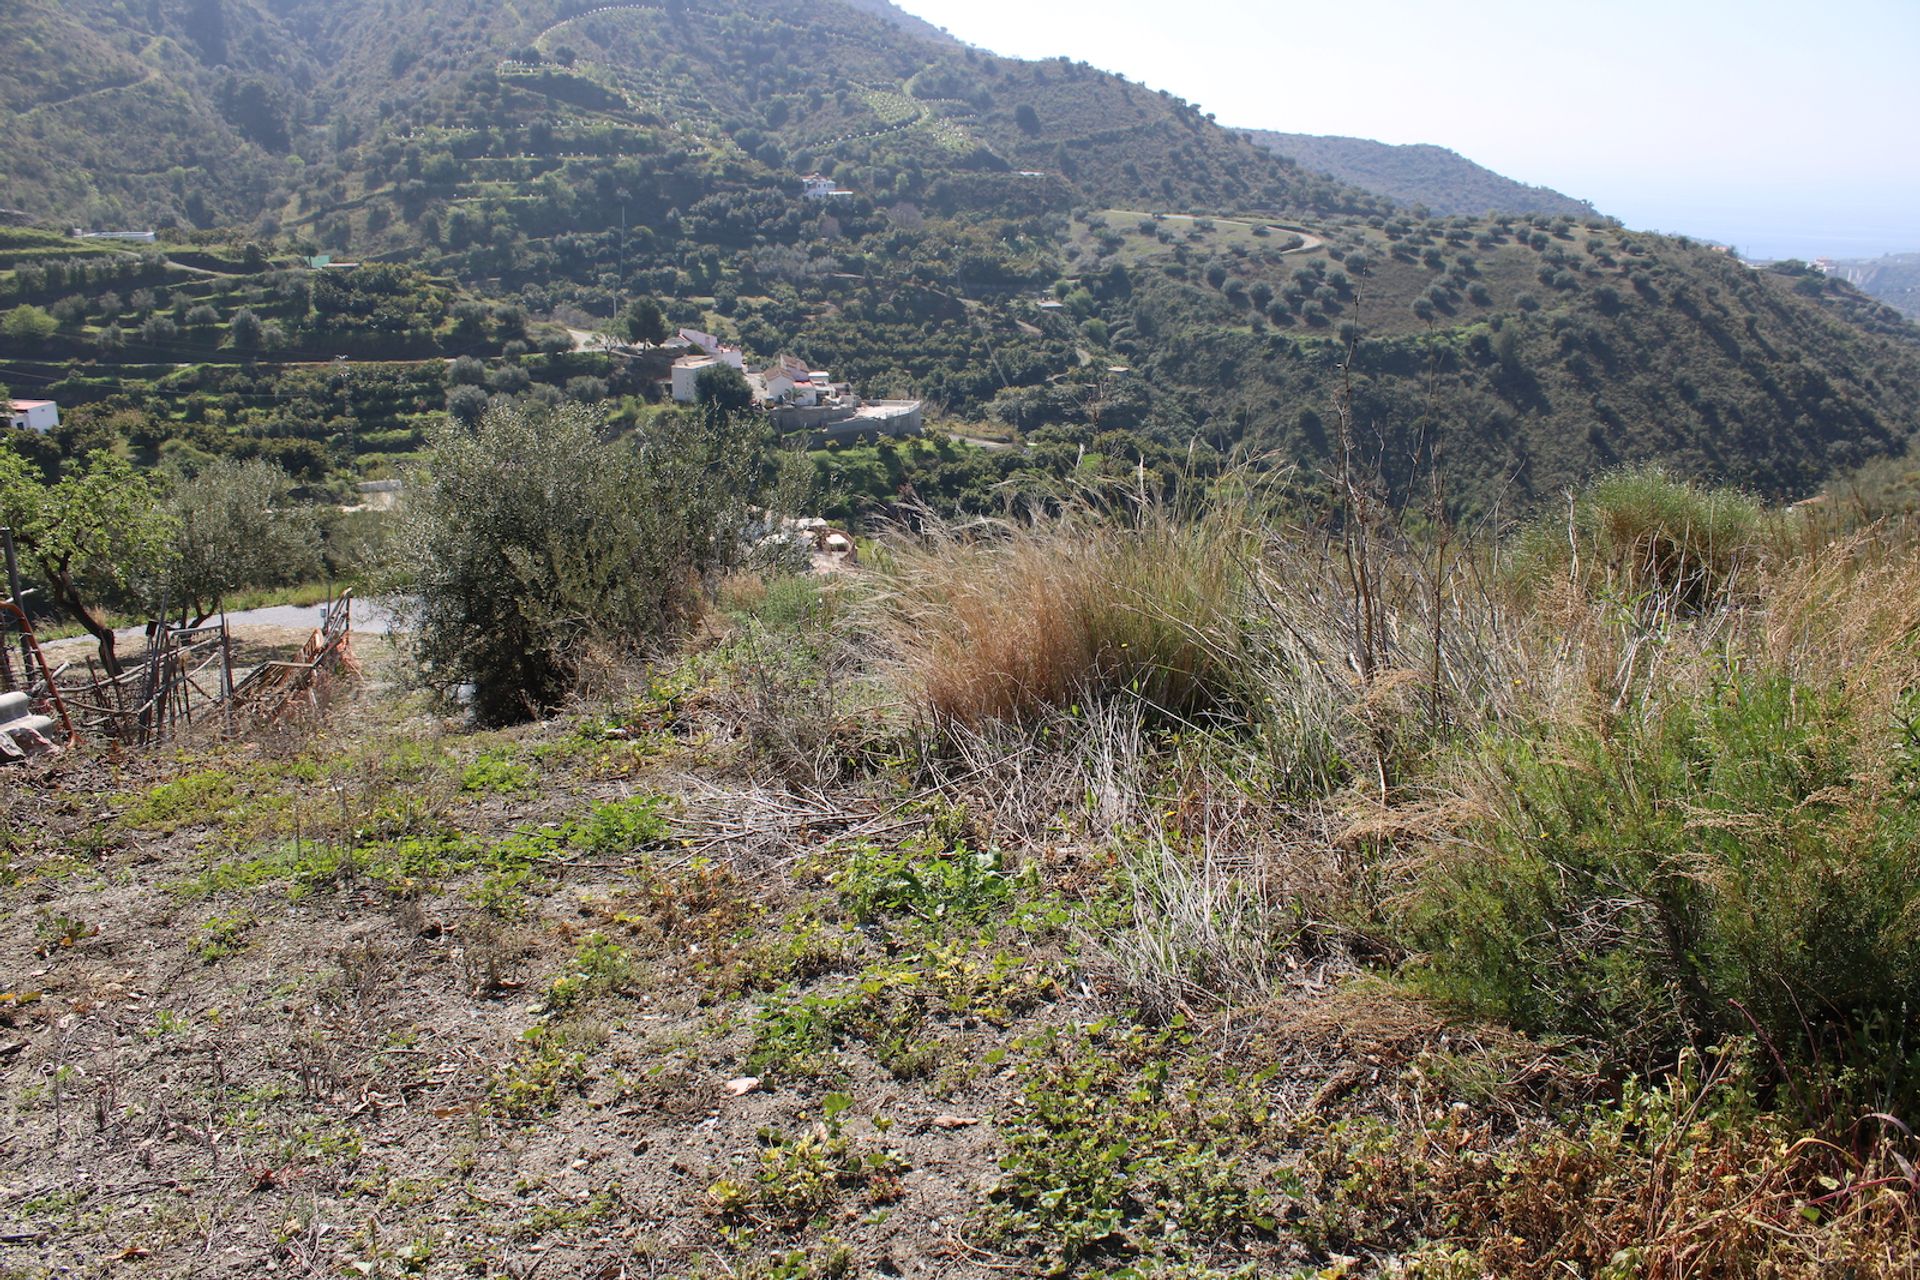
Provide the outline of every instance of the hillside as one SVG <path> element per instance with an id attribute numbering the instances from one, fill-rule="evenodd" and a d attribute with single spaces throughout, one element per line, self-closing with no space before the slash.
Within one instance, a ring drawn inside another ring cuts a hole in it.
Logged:
<path id="1" fill-rule="evenodd" d="M 303 132 L 300 108 L 314 81 L 314 62 L 264 6 L 225 4 L 212 0 L 124 8 L 88 0 L 15 0 L 7 5 L 0 45 L 8 73 L 0 79 L 0 202 L 67 227 L 144 228 L 171 217 L 198 223 L 247 216 L 270 201 L 275 183 L 285 176 L 294 138 Z"/>
<path id="2" fill-rule="evenodd" d="M 1433 145 L 1392 145 L 1366 139 L 1253 130 L 1251 135 L 1260 145 L 1296 161 L 1309 170 L 1329 173 L 1343 182 L 1390 197 L 1407 205 L 1421 205 L 1437 214 L 1475 216 L 1488 213 L 1566 215 L 1581 218 L 1597 216 L 1593 205 L 1545 187 L 1523 184 L 1482 167 L 1451 150 Z"/>
<path id="3" fill-rule="evenodd" d="M 1920 253 L 1886 255 L 1875 259 L 1834 260 L 1828 268 L 1829 273 L 1911 318 L 1920 319 Z"/>
<path id="4" fill-rule="evenodd" d="M 1642 476 L 1611 480 L 1496 556 L 1365 541 L 1366 587 L 1323 530 L 1132 507 L 973 537 L 895 538 L 863 568 L 821 576 L 736 571 L 684 646 L 609 642 L 577 697 L 536 721 L 492 729 L 418 691 L 417 652 L 369 634 L 319 706 L 230 736 L 202 726 L 155 751 L 95 743 L 9 771 L 0 795 L 0 942 L 20 970 L 0 1001 L 0 1077 L 10 1121 L 0 1152 L 0 1268 L 10 1275 L 723 1278 L 774 1280 L 1516 1277 L 1682 1275 L 1711 1280 L 1910 1276 L 1918 1263 L 1909 1116 L 1919 1099 L 1904 1016 L 1920 973 L 1909 924 L 1920 909 L 1915 530 L 1882 524 L 1869 534 Z M 466 492 L 481 518 L 578 520 L 565 487 L 543 502 Z M 476 628 L 550 603 L 511 587 L 470 600 Z M 304 633 L 246 627 L 243 663 L 292 658 Z M 570 473 L 620 456 L 589 441 Z"/>
<path id="5" fill-rule="evenodd" d="M 913 34 L 930 38 L 953 40 L 943 29 L 902 9 L 886 0 L 840 0 L 850 8 L 879 17 Z"/>
<path id="6" fill-rule="evenodd" d="M 267 11 L 232 1 L 181 16 L 163 6 L 143 19 L 94 0 L 30 11 L 94 33 L 102 68 L 139 48 L 187 118 L 238 129 L 217 105 L 254 102 L 244 86 L 273 76 L 309 83 L 299 111 L 231 107 L 261 141 L 234 143 L 231 162 L 164 184 L 137 176 L 179 122 L 163 112 L 88 131 L 98 151 L 67 185 L 14 194 L 58 226 L 117 200 L 119 215 L 165 228 L 166 261 L 54 239 L 10 248 L 0 265 L 0 304 L 57 311 L 57 334 L 31 343 L 0 339 L 0 380 L 60 397 L 78 411 L 76 438 L 112 439 L 143 413 L 160 421 L 139 427 L 142 457 L 157 458 L 170 433 L 194 449 L 297 453 L 300 476 L 333 485 L 385 473 L 408 458 L 435 416 L 436 363 L 471 354 L 494 363 L 461 377 L 481 394 L 591 397 L 629 426 L 649 413 L 650 374 L 587 350 L 564 333 L 609 329 L 637 296 L 660 300 L 671 322 L 725 334 L 761 358 L 790 350 L 872 395 L 914 395 L 963 434 L 997 434 L 1020 447 L 988 453 L 937 443 L 884 454 L 854 450 L 819 461 L 835 512 L 854 518 L 886 510 L 901 491 L 955 509 L 998 509 L 1009 501 L 1049 501 L 1091 471 L 1208 471 L 1236 454 L 1270 454 L 1314 475 L 1335 450 L 1341 364 L 1354 351 L 1356 427 L 1373 437 L 1386 480 L 1402 489 L 1411 440 L 1439 439 L 1459 512 L 1512 511 L 1610 464 L 1656 460 L 1779 496 L 1812 493 L 1829 475 L 1905 445 L 1920 424 L 1920 332 L 1844 284 L 1755 272 L 1688 242 L 1568 214 L 1416 217 L 1386 199 L 1256 147 L 1190 105 L 1067 59 L 1023 63 L 830 1 L 462 7 L 290 0 Z M 365 414 L 352 391 L 310 395 L 303 361 L 378 352 L 401 361 Z M 382 264 L 362 285 L 306 271 L 313 254 Z M 800 177 L 821 170 L 846 193 L 823 203 L 802 196 Z M 21 129 L 23 162 L 54 170 L 48 139 Z M 223 14 L 224 45 L 187 20 Z"/>

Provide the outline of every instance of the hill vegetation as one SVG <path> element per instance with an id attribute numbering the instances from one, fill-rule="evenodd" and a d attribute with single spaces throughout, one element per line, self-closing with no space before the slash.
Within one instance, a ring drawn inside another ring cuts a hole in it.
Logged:
<path id="1" fill-rule="evenodd" d="M 1830 272 L 1866 294 L 1882 302 L 1912 319 L 1920 319 L 1920 253 L 1886 255 L 1876 259 L 1836 260 L 1831 263 Z"/>
<path id="2" fill-rule="evenodd" d="M 373 680 L 340 691 L 330 715 L 149 757 L 76 751 L 1 792 L 0 940 L 34 976 L 0 1008 L 11 1131 L 0 1264 L 22 1272 L 109 1251 L 134 1275 L 232 1257 L 235 1269 L 405 1274 L 930 1275 L 1285 1277 L 1644 1275 L 1905 1275 L 1915 1266 L 1913 1051 L 1904 1020 L 1916 980 L 1915 530 L 1817 506 L 1784 511 L 1640 470 L 1612 475 L 1510 542 L 1412 536 L 1371 502 L 1348 505 L 1340 535 L 1264 516 L 1261 477 L 1240 473 L 1207 505 L 1109 489 L 1042 521 L 903 533 L 869 548 L 867 571 L 816 579 L 768 567 L 602 578 L 566 598 L 579 663 L 571 701 L 539 721 L 486 731 L 406 685 L 459 616 L 458 555 L 428 566 L 420 584 L 441 616 L 415 655 L 362 640 Z M 540 530 L 578 525 L 620 444 L 583 439 L 573 410 L 550 438 L 512 409 L 472 436 L 448 432 L 430 524 L 514 535 L 469 619 L 550 599 Z M 699 583 L 700 614 L 636 637 L 626 592 Z M 478 448 L 512 448 L 518 483 L 472 489 Z"/>
<path id="3" fill-rule="evenodd" d="M 310 499 L 349 502 L 355 484 L 399 475 L 446 414 L 470 423 L 495 399 L 606 404 L 615 430 L 639 430 L 659 411 L 658 361 L 604 350 L 638 301 L 767 358 L 787 350 L 875 395 L 925 398 L 937 429 L 932 440 L 824 451 L 814 459 L 823 510 L 856 521 L 896 514 L 903 502 L 977 513 L 1053 508 L 1089 479 L 1152 472 L 1163 485 L 1200 485 L 1236 457 L 1292 469 L 1294 501 L 1324 506 L 1328 463 L 1357 449 L 1403 498 L 1421 458 L 1441 458 L 1450 517 L 1513 516 L 1604 467 L 1653 461 L 1791 499 L 1874 457 L 1900 455 L 1920 417 L 1920 331 L 1854 290 L 1786 268 L 1756 273 L 1705 247 L 1567 214 L 1423 215 L 1274 155 L 1181 102 L 1069 60 L 1019 63 L 838 4 L 462 8 L 445 0 L 397 11 L 366 4 L 222 5 L 142 16 L 103 6 L 35 10 L 37 23 L 80 22 L 115 49 L 183 50 L 154 80 L 206 103 L 270 74 L 309 84 L 300 108 L 235 153 L 264 167 L 242 187 L 187 180 L 208 207 L 189 211 L 169 186 L 135 182 L 161 243 L 136 249 L 21 227 L 0 232 L 0 379 L 62 400 L 68 426 L 51 442 L 19 442 L 48 475 L 100 448 L 148 465 L 228 456 L 278 461 Z M 96 145 L 147 149 L 138 120 L 118 132 L 87 127 Z M 818 169 L 847 195 L 807 200 L 799 178 Z M 37 124 L 21 155 L 49 154 L 58 137 Z M 224 46 L 193 15 L 223 14 Z"/>
<path id="4" fill-rule="evenodd" d="M 249 590 L 360 584 L 399 596 L 400 636 L 359 640 L 361 674 L 262 727 L 204 715 L 159 753 L 93 743 L 20 767 L 0 794 L 0 1015 L 0 1273 L 834 1277 L 1028 1275 L 1113 1280 L 1906 1276 L 1920 1272 L 1913 1002 L 1920 989 L 1920 539 L 1920 329 L 1845 280 L 1794 262 L 1765 267 L 1578 212 L 1426 212 L 1267 151 L 1183 102 L 1065 59 L 1028 64 L 960 45 L 877 1 L 18 1 L 0 40 L 27 57 L 0 116 L 13 225 L 0 227 L 0 383 L 61 402 L 62 427 L 0 447 L 0 506 L 44 621 L 81 629 L 56 663 L 150 672 L 135 623 L 162 608 L 190 620 Z M 667 406 L 660 387 L 681 325 L 929 406 L 928 433 L 806 450 L 708 383 L 706 404 Z M 306 637 L 245 629 L 241 666 L 292 659 Z M 853 556 L 829 557 L 799 513 L 844 520 Z M 155 226 L 153 244 L 71 238 L 76 224 Z"/>
<path id="5" fill-rule="evenodd" d="M 1476 164 L 1451 150 L 1433 145 L 1392 145 L 1365 139 L 1254 130 L 1250 134 L 1257 143 L 1311 170 L 1328 173 L 1341 181 L 1444 216 L 1490 214 L 1569 216 L 1583 219 L 1599 216 L 1592 204 L 1544 187 L 1517 182 Z"/>

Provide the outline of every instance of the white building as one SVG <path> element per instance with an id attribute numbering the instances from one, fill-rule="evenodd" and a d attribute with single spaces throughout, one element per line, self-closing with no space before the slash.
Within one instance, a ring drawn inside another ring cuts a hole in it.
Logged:
<path id="1" fill-rule="evenodd" d="M 10 401 L 10 426 L 19 429 L 28 429 L 43 433 L 48 432 L 60 426 L 57 404 L 51 401 L 14 399 Z"/>
<path id="2" fill-rule="evenodd" d="M 817 201 L 824 201 L 852 196 L 853 192 L 837 187 L 833 179 L 817 173 L 802 178 L 805 198 Z"/>
<path id="3" fill-rule="evenodd" d="M 672 398 L 679 404 L 692 404 L 698 401 L 698 379 L 701 373 L 712 368 L 721 367 L 724 362 L 712 356 L 703 354 L 687 356 L 675 361 L 671 369 Z"/>
<path id="4" fill-rule="evenodd" d="M 740 348 L 727 345 L 715 335 L 689 329 L 681 328 L 677 336 L 695 350 L 721 361 L 744 373 L 745 369 L 744 355 Z"/>
<path id="5" fill-rule="evenodd" d="M 756 376 L 763 401 L 812 407 L 818 404 L 823 396 L 830 396 L 833 392 L 828 372 L 810 370 L 806 364 L 789 355 L 783 355 Z"/>

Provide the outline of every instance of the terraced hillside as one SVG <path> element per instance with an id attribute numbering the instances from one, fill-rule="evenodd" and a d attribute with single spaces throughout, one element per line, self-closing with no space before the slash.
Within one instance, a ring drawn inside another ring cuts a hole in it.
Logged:
<path id="1" fill-rule="evenodd" d="M 1017 62 L 830 2 L 462 6 L 447 1 L 395 10 L 364 4 L 288 4 L 254 20 L 230 16 L 225 70 L 199 65 L 236 113 L 254 98 L 237 63 L 278 38 L 291 80 L 312 79 L 301 113 L 282 114 L 287 150 L 249 142 L 271 175 L 258 197 L 192 212 L 165 186 L 144 185 L 145 212 L 172 227 L 165 279 L 34 274 L 57 243 L 22 245 L 0 279 L 0 301 L 60 311 L 58 331 L 37 342 L 0 341 L 0 378 L 98 407 L 97 424 L 164 407 L 173 424 L 201 423 L 224 380 L 161 364 L 250 363 L 248 394 L 273 396 L 277 371 L 317 358 L 490 356 L 508 366 L 464 373 L 466 411 L 484 394 L 608 397 L 623 424 L 645 417 L 656 382 L 544 335 L 618 330 L 635 298 L 657 299 L 671 323 L 719 333 L 765 359 L 786 350 L 855 380 L 864 394 L 920 397 L 964 435 L 1017 433 L 1022 448 L 932 462 L 823 464 L 842 513 L 879 514 L 907 487 L 942 506 L 989 510 L 1070 490 L 1077 469 L 1208 473 L 1237 452 L 1275 457 L 1313 477 L 1334 451 L 1353 351 L 1352 416 L 1392 490 L 1404 493 L 1413 456 L 1438 443 L 1459 515 L 1534 505 L 1601 466 L 1656 459 L 1781 496 L 1800 496 L 1867 458 L 1903 452 L 1920 418 L 1920 332 L 1841 284 L 1746 269 L 1699 246 L 1568 214 L 1415 217 L 1388 200 L 1296 166 L 1178 101 L 1073 61 Z M 258 431 L 331 442 L 302 456 L 303 476 L 367 472 L 358 435 L 223 405 L 230 448 L 255 449 Z M 81 8 L 116 49 L 160 41 L 144 18 Z M 405 421 L 381 418 L 370 434 L 396 442 L 433 408 L 423 392 Z M 371 264 L 360 286 L 306 264 L 326 255 Z M 803 196 L 801 177 L 818 169 L 848 194 L 822 202 Z M 242 350 L 229 327 L 243 309 L 272 339 Z M 141 289 L 167 294 L 163 323 L 133 298 Z M 208 48 L 180 26 L 167 48 Z M 226 186 L 181 180 L 209 202 Z M 535 346 L 561 361 L 520 368 Z"/>

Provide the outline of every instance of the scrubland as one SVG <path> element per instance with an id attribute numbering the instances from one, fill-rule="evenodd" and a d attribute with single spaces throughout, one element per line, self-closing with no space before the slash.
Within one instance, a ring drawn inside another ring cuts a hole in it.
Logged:
<path id="1" fill-rule="evenodd" d="M 663 1276 L 1878 1276 L 1916 1273 L 1911 1000 L 1920 989 L 1920 556 L 1909 524 L 1846 518 L 1834 504 L 1783 512 L 1641 471 L 1610 477 L 1514 535 L 1404 536 L 1385 520 L 1296 529 L 1229 484 L 1193 510 L 1115 494 L 1039 522 L 941 527 L 873 544 L 859 572 L 816 579 L 734 571 L 684 641 L 645 664 L 585 661 L 572 706 L 540 723 L 483 732 L 412 686 L 406 654 L 363 643 L 367 676 L 312 720 L 142 758 L 86 749 L 12 776 L 5 797 L 0 1054 L 0 1274 Z"/>

